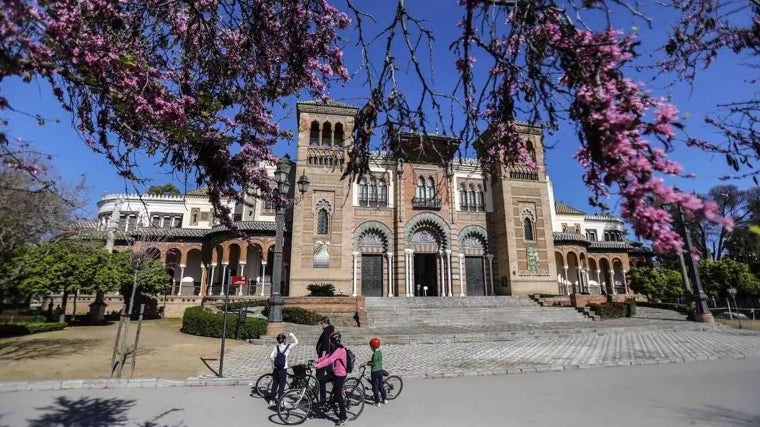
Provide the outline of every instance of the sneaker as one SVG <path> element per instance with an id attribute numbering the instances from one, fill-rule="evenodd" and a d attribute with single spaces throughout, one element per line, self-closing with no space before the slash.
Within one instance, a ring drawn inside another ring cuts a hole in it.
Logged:
<path id="1" fill-rule="evenodd" d="M 335 425 L 338 426 L 340 426 L 346 424 L 347 420 L 347 418 L 343 418 L 338 420 Z"/>
<path id="2" fill-rule="evenodd" d="M 380 402 L 376 402 L 372 404 L 373 406 L 378 407 L 382 404 Z"/>
<path id="3" fill-rule="evenodd" d="M 384 405 L 388 403 L 388 401 L 384 399 L 380 402 L 380 403 Z"/>

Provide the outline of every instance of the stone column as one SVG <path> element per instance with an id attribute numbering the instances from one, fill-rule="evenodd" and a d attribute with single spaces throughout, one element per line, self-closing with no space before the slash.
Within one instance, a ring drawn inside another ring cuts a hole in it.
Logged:
<path id="1" fill-rule="evenodd" d="M 266 280 L 266 269 L 267 261 L 262 260 L 261 265 L 261 285 L 260 296 L 264 296 L 265 292 L 264 292 Z"/>
<path id="2" fill-rule="evenodd" d="M 410 263 L 410 284 L 411 296 L 415 296 L 415 282 L 414 284 L 415 278 L 414 257 L 414 250 L 410 249 L 409 255 Z"/>
<path id="3" fill-rule="evenodd" d="M 439 273 L 439 279 L 437 284 L 438 290 L 438 296 L 440 297 L 445 296 L 444 285 L 445 287 L 445 274 L 443 258 L 444 254 L 442 248 L 438 253 L 438 257 L 437 261 Z"/>
<path id="4" fill-rule="evenodd" d="M 623 286 L 624 284 L 625 294 L 627 295 L 629 291 L 627 284 L 626 275 L 626 271 L 624 268 L 622 271 Z"/>
<path id="5" fill-rule="evenodd" d="M 388 291 L 387 295 L 388 297 L 392 297 L 394 296 L 393 285 L 393 265 L 392 261 L 393 257 L 393 253 L 389 251 L 389 252 L 386 253 L 388 260 Z"/>
<path id="6" fill-rule="evenodd" d="M 409 298 L 410 280 L 410 269 L 409 254 L 409 250 L 405 248 L 404 253 L 404 262 L 405 284 L 405 296 Z"/>
<path id="7" fill-rule="evenodd" d="M 185 276 L 184 273 L 186 266 L 185 264 L 180 264 L 180 267 L 181 271 L 179 285 L 177 294 L 178 296 L 181 295 L 182 285 L 184 277 Z"/>
<path id="8" fill-rule="evenodd" d="M 612 269 L 609 270 L 610 276 L 610 281 L 609 286 L 611 290 L 613 295 L 615 295 L 617 294 L 615 289 L 614 278 L 614 270 Z"/>
<path id="9" fill-rule="evenodd" d="M 490 282 L 491 296 L 495 295 L 494 288 L 493 267 L 493 263 L 494 255 L 492 254 L 487 254 L 487 257 L 489 261 L 489 276 Z"/>
<path id="10" fill-rule="evenodd" d="M 601 275 L 601 270 L 597 268 L 596 273 L 597 282 L 600 288 L 600 294 L 603 294 L 604 292 L 603 290 L 604 286 L 600 279 Z"/>
<path id="11" fill-rule="evenodd" d="M 201 296 L 206 294 L 206 289 L 208 277 L 207 274 L 207 270 L 206 266 L 202 263 L 201 264 L 201 278 L 200 283 L 199 294 L 197 295 Z"/>
<path id="12" fill-rule="evenodd" d="M 352 259 L 353 261 L 352 269 L 353 279 L 353 283 L 352 296 L 355 297 L 357 296 L 357 259 L 360 254 L 360 252 L 354 252 L 352 253 L 353 257 Z"/>
<path id="13" fill-rule="evenodd" d="M 223 272 L 222 276 L 221 287 L 219 294 L 220 295 L 224 295 L 225 289 L 227 282 L 228 278 L 227 277 L 227 271 L 228 265 L 227 261 L 222 263 L 223 268 Z"/>
<path id="14" fill-rule="evenodd" d="M 569 293 L 568 288 L 569 278 L 568 273 L 569 267 L 566 265 L 564 265 L 563 268 L 564 275 L 563 280 L 563 286 L 565 290 L 565 294 L 568 295 Z"/>
<path id="15" fill-rule="evenodd" d="M 447 275 L 448 283 L 448 295 L 449 297 L 453 296 L 452 272 L 451 257 L 452 251 L 448 249 L 444 252 L 446 252 Z"/>
<path id="16" fill-rule="evenodd" d="M 215 277 L 215 270 L 217 265 L 214 261 L 211 264 L 211 273 L 207 288 L 207 295 L 211 295 L 213 291 L 213 285 Z"/>
<path id="17" fill-rule="evenodd" d="M 460 283 L 460 297 L 464 297 L 465 296 L 464 289 L 464 261 L 465 255 L 461 253 L 457 255 L 459 259 Z"/>
<path id="18" fill-rule="evenodd" d="M 245 271 L 246 263 L 244 262 L 239 262 L 240 270 L 239 276 L 245 276 Z M 247 285 L 249 283 L 246 277 L 246 282 L 242 285 L 240 285 L 240 286 L 237 293 L 239 296 L 243 295 L 243 287 Z"/>

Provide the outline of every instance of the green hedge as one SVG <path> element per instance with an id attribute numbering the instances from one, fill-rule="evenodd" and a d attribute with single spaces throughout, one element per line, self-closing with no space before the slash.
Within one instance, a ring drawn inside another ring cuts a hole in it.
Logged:
<path id="1" fill-rule="evenodd" d="M 323 316 L 322 314 L 299 307 L 292 306 L 282 307 L 282 321 L 291 323 L 307 325 L 318 325 Z M 262 311 L 262 315 L 269 317 L 268 316 L 268 307 Z"/>
<path id="2" fill-rule="evenodd" d="M 0 324 L 0 337 L 8 337 L 19 336 L 44 332 L 63 330 L 68 325 L 65 323 L 60 323 L 56 322 L 54 323 L 6 323 Z"/>
<path id="3" fill-rule="evenodd" d="M 0 322 L 9 323 L 43 323 L 47 321 L 47 316 L 37 314 L 33 315 L 11 314 L 2 314 L 0 317 Z"/>
<path id="4" fill-rule="evenodd" d="M 307 288 L 310 292 L 309 296 L 328 296 L 330 297 L 335 296 L 335 288 L 333 284 L 329 283 L 315 283 L 307 286 Z"/>
<path id="5" fill-rule="evenodd" d="M 626 303 L 616 302 L 609 302 L 611 303 L 597 304 L 589 304 L 589 306 L 594 312 L 597 315 L 604 319 L 625 317 L 626 313 L 626 308 L 625 310 Z"/>
<path id="6" fill-rule="evenodd" d="M 220 338 L 222 334 L 223 325 L 224 321 L 222 313 L 214 313 L 208 312 L 201 306 L 187 308 L 184 313 L 182 324 L 181 332 L 193 335 Z M 246 318 L 245 323 L 241 324 L 239 330 L 238 339 L 256 339 L 266 334 L 267 323 L 264 319 Z M 227 320 L 227 337 L 234 338 L 234 334 L 236 329 L 237 315 L 232 313 L 228 313 Z"/>

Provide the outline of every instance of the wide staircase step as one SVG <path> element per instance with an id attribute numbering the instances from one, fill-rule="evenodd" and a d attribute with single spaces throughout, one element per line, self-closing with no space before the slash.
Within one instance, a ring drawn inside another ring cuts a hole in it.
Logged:
<path id="1" fill-rule="evenodd" d="M 497 297 L 445 297 L 409 298 L 405 297 L 385 298 L 366 298 L 367 327 L 437 327 L 442 326 L 521 325 L 591 321 L 571 307 L 543 307 L 528 297 L 495 296 Z"/>

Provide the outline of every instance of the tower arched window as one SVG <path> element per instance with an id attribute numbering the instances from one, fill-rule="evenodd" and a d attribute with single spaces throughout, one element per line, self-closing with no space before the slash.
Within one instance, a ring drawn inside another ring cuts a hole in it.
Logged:
<path id="1" fill-rule="evenodd" d="M 460 187 L 459 191 L 460 195 L 460 210 L 463 211 L 467 211 L 468 209 L 468 205 L 467 192 L 465 184 L 461 184 Z"/>
<path id="2" fill-rule="evenodd" d="M 475 211 L 477 206 L 476 199 L 475 188 L 471 183 L 469 186 L 468 196 L 470 211 Z"/>
<path id="3" fill-rule="evenodd" d="M 322 134 L 322 138 L 321 145 L 324 146 L 331 146 L 332 144 L 332 130 L 331 125 L 328 121 L 323 123 Z"/>
<path id="4" fill-rule="evenodd" d="M 314 146 L 318 146 L 320 142 L 320 126 L 318 122 L 314 120 L 311 124 L 309 141 L 309 145 Z"/>
<path id="5" fill-rule="evenodd" d="M 526 148 L 529 155 L 533 161 L 534 162 L 536 162 L 536 151 L 531 141 L 527 141 Z"/>
<path id="6" fill-rule="evenodd" d="M 317 218 L 317 234 L 322 235 L 329 234 L 329 214 L 327 209 L 323 208 L 318 211 Z"/>
<path id="7" fill-rule="evenodd" d="M 335 125 L 333 142 L 333 146 L 338 147 L 343 147 L 344 135 L 343 125 L 340 123 L 336 123 Z"/>
<path id="8" fill-rule="evenodd" d="M 369 184 L 369 205 L 372 206 L 377 206 L 377 182 L 375 178 L 371 178 Z"/>
<path id="9" fill-rule="evenodd" d="M 476 195 L 477 199 L 476 201 L 477 207 L 477 211 L 481 212 L 485 211 L 485 201 L 483 187 L 479 185 L 478 185 L 476 189 Z"/>
<path id="10" fill-rule="evenodd" d="M 435 199 L 435 182 L 433 178 L 434 177 L 429 177 L 428 180 L 428 184 L 426 194 L 427 192 L 427 199 L 430 200 Z"/>
<path id="11" fill-rule="evenodd" d="M 368 186 L 366 178 L 361 178 L 359 184 L 359 205 L 362 206 L 368 206 Z"/>
<path id="12" fill-rule="evenodd" d="M 378 206 L 382 207 L 386 207 L 388 204 L 388 188 L 384 179 L 381 178 L 378 183 L 378 191 L 379 189 L 378 198 Z"/>
<path id="13" fill-rule="evenodd" d="M 533 241 L 534 239 L 534 226 L 533 221 L 528 217 L 523 218 L 524 238 L 527 241 Z"/>
<path id="14" fill-rule="evenodd" d="M 426 190 L 425 181 L 424 177 L 420 176 L 418 179 L 417 187 L 416 192 L 416 197 L 420 199 L 424 199 L 426 196 Z"/>

